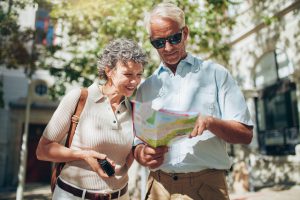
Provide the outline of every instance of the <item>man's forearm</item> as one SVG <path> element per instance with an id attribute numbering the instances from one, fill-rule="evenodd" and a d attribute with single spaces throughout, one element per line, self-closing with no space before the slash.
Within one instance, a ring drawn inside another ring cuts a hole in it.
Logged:
<path id="1" fill-rule="evenodd" d="M 207 123 L 206 128 L 217 136 L 229 143 L 236 144 L 240 143 L 243 144 L 248 144 L 251 142 L 253 135 L 252 127 L 243 124 L 232 120 L 221 120 L 216 118 L 210 117 L 209 117 L 207 121 Z"/>

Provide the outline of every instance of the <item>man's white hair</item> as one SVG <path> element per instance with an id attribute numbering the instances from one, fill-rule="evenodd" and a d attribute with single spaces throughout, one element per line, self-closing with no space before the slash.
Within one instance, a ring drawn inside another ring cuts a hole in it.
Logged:
<path id="1" fill-rule="evenodd" d="M 178 23 L 179 27 L 182 28 L 185 26 L 185 15 L 182 9 L 179 8 L 179 7 L 172 3 L 168 2 L 163 2 L 165 3 L 161 3 L 154 7 L 150 12 L 146 13 L 144 20 L 146 31 L 147 29 L 148 34 L 151 34 L 150 25 L 151 25 L 151 21 L 153 17 L 157 17 L 168 18 Z"/>

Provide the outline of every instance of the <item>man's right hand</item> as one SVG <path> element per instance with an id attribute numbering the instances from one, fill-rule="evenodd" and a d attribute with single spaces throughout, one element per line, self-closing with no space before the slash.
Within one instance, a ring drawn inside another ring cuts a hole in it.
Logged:
<path id="1" fill-rule="evenodd" d="M 164 159 L 164 154 L 169 151 L 167 146 L 162 146 L 155 148 L 149 146 L 145 144 L 140 144 L 136 146 L 134 152 L 134 156 L 138 163 L 142 164 L 141 165 L 149 167 L 151 169 L 157 168 L 158 167 L 163 163 Z"/>

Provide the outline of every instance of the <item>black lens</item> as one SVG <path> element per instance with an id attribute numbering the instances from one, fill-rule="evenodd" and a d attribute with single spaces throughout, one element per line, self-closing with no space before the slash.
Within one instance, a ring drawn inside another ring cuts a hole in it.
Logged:
<path id="1" fill-rule="evenodd" d="M 181 31 L 180 33 L 177 33 L 171 36 L 169 36 L 168 40 L 170 44 L 174 44 L 173 45 L 177 44 L 181 42 L 182 35 Z"/>
<path id="2" fill-rule="evenodd" d="M 161 39 L 156 39 L 151 41 L 151 43 L 154 47 L 158 49 L 164 47 L 165 45 L 165 41 L 166 43 L 165 39 L 163 39 L 159 38 Z"/>
<path id="3" fill-rule="evenodd" d="M 182 34 L 182 30 L 181 28 L 181 32 L 177 33 L 173 35 L 171 35 L 166 38 L 161 38 L 155 39 L 150 41 L 153 46 L 157 49 L 159 49 L 165 47 L 166 41 L 167 39 L 169 43 L 173 45 L 179 44 L 181 42 Z"/>

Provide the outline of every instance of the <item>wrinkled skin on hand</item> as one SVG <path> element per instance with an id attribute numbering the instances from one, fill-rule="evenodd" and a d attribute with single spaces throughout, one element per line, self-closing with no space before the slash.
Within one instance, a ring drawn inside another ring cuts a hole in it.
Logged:
<path id="1" fill-rule="evenodd" d="M 164 156 L 167 151 L 168 153 L 168 147 L 166 146 L 162 146 L 155 148 L 152 147 L 144 144 L 140 144 L 142 145 L 138 145 L 135 150 L 135 158 L 137 158 L 137 160 L 141 165 L 149 167 L 151 169 L 157 168 L 158 167 L 162 164 L 164 160 Z"/>
<path id="2" fill-rule="evenodd" d="M 103 170 L 97 160 L 98 159 L 102 159 L 100 160 L 106 159 L 115 169 L 115 163 L 104 154 L 101 154 L 97 152 L 92 150 L 87 150 L 89 151 L 83 151 L 83 159 L 91 168 L 94 171 L 102 178 L 109 178 L 109 177 Z"/>

